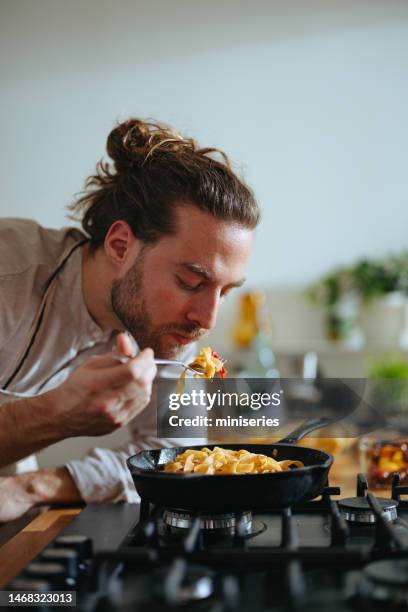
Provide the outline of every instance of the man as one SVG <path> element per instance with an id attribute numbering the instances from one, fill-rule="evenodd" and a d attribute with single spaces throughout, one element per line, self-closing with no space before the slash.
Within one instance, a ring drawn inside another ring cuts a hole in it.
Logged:
<path id="1" fill-rule="evenodd" d="M 0 225 L 0 297 L 3 315 L 0 331 L 1 395 L 3 404 L 0 411 L 0 465 L 7 465 L 63 438 L 80 435 L 101 435 L 131 422 L 133 444 L 122 450 L 95 449 L 86 457 L 58 468 L 34 471 L 0 479 L 0 520 L 11 520 L 37 504 L 59 502 L 137 500 L 125 463 L 126 457 L 138 449 L 169 444 L 155 439 L 154 414 L 148 409 L 156 367 L 152 356 L 176 358 L 215 325 L 218 309 L 231 289 L 241 285 L 259 212 L 250 190 L 234 175 L 224 154 L 222 162 L 214 158 L 215 149 L 199 149 L 196 143 L 163 126 L 132 119 L 118 125 L 108 137 L 107 150 L 114 164 L 98 163 L 97 173 L 88 179 L 86 192 L 72 208 L 81 218 L 83 230 L 47 230 L 28 220 L 4 220 Z M 125 364 L 114 359 L 110 350 L 116 337 L 116 351 L 131 358 Z M 140 352 L 133 359 L 133 347 L 125 329 L 135 338 Z"/>

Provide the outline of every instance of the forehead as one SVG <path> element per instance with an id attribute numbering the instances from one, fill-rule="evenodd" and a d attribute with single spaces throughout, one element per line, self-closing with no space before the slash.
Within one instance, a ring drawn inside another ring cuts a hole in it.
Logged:
<path id="1" fill-rule="evenodd" d="M 215 275 L 220 274 L 224 275 L 229 270 L 231 276 L 242 275 L 249 254 L 252 241 L 252 230 L 237 223 L 218 219 L 209 213 L 202 211 L 191 205 L 179 205 L 175 211 L 176 232 L 162 238 L 156 245 L 157 251 L 170 259 L 175 264 L 183 262 L 194 263 L 206 267 Z"/>

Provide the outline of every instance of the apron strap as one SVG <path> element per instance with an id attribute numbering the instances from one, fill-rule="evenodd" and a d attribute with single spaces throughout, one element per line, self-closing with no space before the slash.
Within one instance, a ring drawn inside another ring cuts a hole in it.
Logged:
<path id="1" fill-rule="evenodd" d="M 38 309 L 31 326 L 27 342 L 25 344 L 19 354 L 13 372 L 4 385 L 2 390 L 6 390 L 16 377 L 23 366 L 28 356 L 30 351 L 34 344 L 42 323 L 47 306 L 47 304 L 51 304 L 51 298 L 56 288 L 56 284 L 55 279 L 73 253 L 80 247 L 90 240 L 85 239 L 68 248 L 69 250 L 64 252 L 61 257 L 57 266 L 51 275 L 47 283 L 47 287 Z"/>

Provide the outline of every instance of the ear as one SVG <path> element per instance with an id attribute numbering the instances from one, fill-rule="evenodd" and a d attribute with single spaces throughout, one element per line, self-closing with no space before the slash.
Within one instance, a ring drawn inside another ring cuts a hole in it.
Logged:
<path id="1" fill-rule="evenodd" d="M 129 258 L 133 258 L 139 247 L 139 240 L 135 237 L 131 228 L 128 223 L 122 220 L 118 220 L 111 225 L 105 237 L 104 244 L 105 253 L 113 263 L 121 264 L 125 263 Z"/>

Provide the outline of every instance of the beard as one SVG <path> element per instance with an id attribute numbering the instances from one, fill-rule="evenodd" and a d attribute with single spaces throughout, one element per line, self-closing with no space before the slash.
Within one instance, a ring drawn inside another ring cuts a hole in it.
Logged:
<path id="1" fill-rule="evenodd" d="M 194 341 L 204 336 L 203 330 L 192 324 L 184 324 L 168 323 L 158 326 L 154 325 L 149 314 L 147 305 L 144 295 L 144 278 L 143 271 L 144 255 L 142 250 L 138 259 L 123 278 L 113 281 L 111 292 L 111 303 L 113 311 L 128 332 L 133 336 L 141 350 L 148 347 L 152 348 L 156 357 L 167 358 L 177 358 L 187 349 L 187 345 L 178 344 L 175 339 L 169 342 L 169 334 L 175 333 L 190 337 Z"/>

